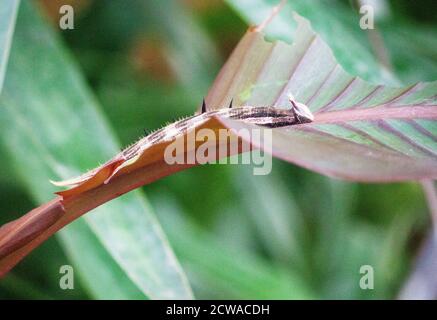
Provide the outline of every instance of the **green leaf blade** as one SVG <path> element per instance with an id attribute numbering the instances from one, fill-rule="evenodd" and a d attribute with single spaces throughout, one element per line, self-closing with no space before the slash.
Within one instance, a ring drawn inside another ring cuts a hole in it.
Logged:
<path id="1" fill-rule="evenodd" d="M 19 0 L 5 0 L 0 7 L 0 95 L 2 90 L 9 54 L 12 39 L 13 35 Z"/>
<path id="2" fill-rule="evenodd" d="M 5 82 L 4 93 L 0 102 L 0 119 L 2 136 L 1 140 L 20 179 L 37 202 L 43 202 L 53 197 L 54 187 L 49 184 L 48 179 L 60 179 L 88 169 L 116 153 L 118 144 L 94 100 L 84 85 L 82 78 L 69 57 L 62 48 L 54 33 L 48 29 L 37 15 L 34 8 L 27 2 L 23 2 L 19 14 L 16 33 L 10 59 L 8 76 Z M 124 272 L 138 289 L 151 299 L 192 299 L 191 289 L 155 218 L 151 209 L 146 204 L 143 196 L 137 192 L 111 202 L 111 206 L 98 208 L 84 219 L 100 243 L 99 250 L 106 251 Z M 92 235 L 84 233 L 81 244 L 70 241 L 69 251 L 75 250 L 71 257 L 80 257 L 85 244 Z M 108 278 L 96 279 L 97 273 L 93 276 L 84 274 L 88 282 L 98 282 Z M 67 228 L 61 231 L 71 237 L 78 237 Z M 90 247 L 97 246 L 97 241 L 89 242 Z M 80 264 L 81 260 L 73 260 L 74 264 Z M 107 268 L 104 264 L 94 268 Z M 125 292 L 125 296 L 131 296 L 130 292 Z M 117 265 L 109 268 L 115 270 Z"/>

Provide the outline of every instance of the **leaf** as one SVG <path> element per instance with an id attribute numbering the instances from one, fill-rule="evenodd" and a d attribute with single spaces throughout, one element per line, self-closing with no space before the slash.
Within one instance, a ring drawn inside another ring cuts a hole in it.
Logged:
<path id="1" fill-rule="evenodd" d="M 293 94 L 299 102 L 307 104 L 316 114 L 315 120 L 309 123 L 273 129 L 273 155 L 326 175 L 357 181 L 381 182 L 433 178 L 437 175 L 435 152 L 436 83 L 420 83 L 404 88 L 395 88 L 379 85 L 373 85 L 346 73 L 336 62 L 329 47 L 312 31 L 307 20 L 296 15 L 298 25 L 294 42 L 291 46 L 283 42 L 266 42 L 260 28 L 251 28 L 243 38 L 217 77 L 207 97 L 207 104 L 215 109 L 225 106 L 233 99 L 235 106 L 274 106 L 278 108 L 288 108 L 288 95 Z M 157 143 L 135 144 L 129 149 L 132 156 L 126 157 L 123 151 L 101 166 L 79 177 L 61 182 L 56 185 L 74 185 L 70 189 L 58 192 L 67 215 L 56 222 L 56 227 L 44 234 L 46 238 L 61 227 L 86 212 L 104 203 L 138 187 L 192 166 L 196 164 L 167 164 L 164 155 L 166 147 L 176 139 L 184 139 L 195 130 L 212 129 L 218 137 L 218 130 L 227 128 L 234 135 L 231 144 L 240 146 L 246 137 L 236 137 L 236 130 L 258 128 L 253 125 L 208 114 L 195 118 L 195 126 L 182 134 L 176 130 L 166 131 L 165 139 Z M 63 158 L 57 167 L 68 165 L 67 150 L 61 148 Z M 202 143 L 197 142 L 190 148 L 185 148 L 184 153 L 193 153 Z M 207 142 L 209 146 L 217 147 L 221 143 L 217 138 Z M 37 246 L 43 238 L 30 239 L 32 248 Z M 84 157 L 96 154 L 94 150 L 85 150 Z M 264 147 L 253 143 L 251 147 L 260 148 Z M 212 154 L 208 160 L 217 160 Z"/>
<path id="2" fill-rule="evenodd" d="M 107 125 L 94 100 L 86 88 L 80 75 L 53 32 L 48 29 L 35 12 L 28 1 L 22 3 L 10 59 L 8 74 L 0 104 L 0 119 L 1 141 L 14 168 L 36 202 L 48 201 L 55 189 L 45 182 L 56 177 L 64 177 L 83 170 L 108 157 L 117 150 L 117 142 Z M 191 298 L 192 294 L 186 279 L 163 234 L 150 207 L 146 204 L 144 196 L 136 192 L 114 202 L 108 207 L 101 207 L 83 221 L 93 233 L 76 234 L 77 228 L 63 230 L 66 244 L 69 239 L 81 239 L 68 242 L 68 250 L 72 259 L 80 257 L 85 249 L 103 251 L 99 254 L 112 259 L 95 259 L 101 264 L 92 266 L 97 270 L 104 268 L 106 272 L 99 272 L 94 274 L 82 273 L 89 282 L 110 281 L 113 286 L 120 283 L 118 270 L 108 277 L 106 273 L 121 267 L 132 283 L 127 290 L 135 286 L 152 299 Z M 74 261 L 74 266 L 83 263 L 80 259 Z M 124 296 L 132 296 L 130 292 L 125 291 Z M 107 298 L 116 297 L 108 294 Z"/>
<path id="3" fill-rule="evenodd" d="M 93 297 L 97 299 L 145 299 L 146 297 L 140 290 L 140 288 L 134 285 L 127 275 L 113 259 L 107 250 L 104 250 L 99 240 L 83 219 L 79 219 L 67 227 L 69 232 L 60 232 L 59 236 L 60 241 L 71 261 L 80 261 L 80 264 L 75 264 L 75 271 L 79 278 L 85 279 L 84 283 Z M 86 248 L 86 250 L 77 250 L 78 247 Z"/>
<path id="4" fill-rule="evenodd" d="M 275 265 L 270 265 L 260 257 L 239 250 L 234 247 L 230 248 L 222 246 L 213 235 L 198 227 L 186 217 L 175 203 L 166 199 L 159 199 L 159 208 L 162 208 L 160 218 L 165 229 L 193 283 L 209 283 L 214 287 L 221 288 L 212 292 L 207 292 L 212 298 L 251 299 L 308 299 L 315 298 L 314 292 L 304 280 L 293 270 Z"/>
<path id="5" fill-rule="evenodd" d="M 19 0 L 5 0 L 0 7 L 0 94 L 3 87 L 4 78 L 6 70 L 10 47 L 13 34 L 14 30 L 15 22 Z"/>
<path id="6" fill-rule="evenodd" d="M 295 32 L 296 24 L 291 21 L 292 12 L 295 11 L 310 21 L 315 32 L 319 34 L 332 50 L 338 62 L 349 73 L 359 76 L 368 81 L 376 83 L 397 84 L 401 81 L 405 83 L 413 83 L 418 79 L 430 81 L 436 79 L 436 32 L 429 27 L 415 23 L 410 22 L 392 14 L 380 14 L 379 8 L 375 5 L 375 12 L 376 34 L 381 34 L 391 65 L 396 77 L 380 65 L 374 52 L 376 44 L 371 42 L 373 30 L 362 30 L 359 26 L 359 22 L 362 17 L 354 7 L 335 0 L 314 0 L 310 1 L 300 0 L 287 1 L 275 19 L 264 30 L 265 34 L 271 38 L 292 42 Z M 273 0 L 227 0 L 228 4 L 250 24 L 255 25 L 263 21 L 277 1 Z"/>
<path id="7" fill-rule="evenodd" d="M 372 51 L 372 46 L 367 33 L 361 29 L 359 23 L 361 16 L 346 5 L 336 0 L 293 0 L 284 2 L 281 10 L 273 20 L 265 27 L 264 32 L 269 38 L 282 40 L 291 43 L 295 41 L 298 34 L 295 29 L 299 26 L 293 18 L 294 12 L 309 20 L 314 30 L 328 45 L 332 50 L 336 59 L 348 73 L 359 76 L 366 80 L 374 83 L 381 82 L 388 84 L 397 84 L 398 82 L 378 61 Z M 251 25 L 259 25 L 271 11 L 273 6 L 281 2 L 277 0 L 227 0 L 228 4 L 235 10 Z"/>
<path id="8" fill-rule="evenodd" d="M 437 82 L 419 83 L 407 87 L 397 88 L 371 84 L 348 74 L 337 64 L 329 47 L 311 29 L 308 21 L 296 15 L 298 26 L 294 42 L 291 46 L 281 42 L 266 42 L 262 34 L 255 31 L 247 32 L 220 73 L 207 98 L 209 105 L 222 106 L 233 97 L 236 105 L 272 105 L 282 108 L 287 107 L 287 95 L 291 93 L 298 101 L 306 104 L 316 116 L 313 123 L 273 129 L 273 154 L 278 157 L 323 174 L 348 180 L 380 182 L 433 178 L 437 177 L 437 126 Z M 226 126 L 235 130 L 255 128 L 242 122 L 220 119 Z"/>
<path id="9" fill-rule="evenodd" d="M 403 88 L 395 88 L 379 85 L 373 85 L 346 73 L 336 61 L 329 47 L 311 28 L 308 20 L 296 15 L 298 25 L 292 46 L 280 41 L 268 43 L 261 32 L 255 28 L 248 31 L 218 75 L 206 98 L 208 106 L 226 106 L 233 99 L 234 105 L 269 106 L 288 108 L 288 95 L 292 94 L 298 101 L 307 104 L 315 114 L 315 119 L 312 123 L 278 128 L 273 129 L 273 155 L 325 175 L 356 181 L 379 182 L 411 180 L 437 177 L 437 145 L 436 140 L 437 98 L 437 82 L 419 83 Z M 65 199 L 106 184 L 109 180 L 141 170 L 136 176 L 139 184 L 149 183 L 159 178 L 191 166 L 170 166 L 165 164 L 163 153 L 171 139 L 144 149 L 140 149 L 134 158 L 126 162 L 121 153 L 102 166 L 76 179 L 63 182 L 57 185 L 77 185 L 66 191 L 59 192 Z M 198 124 L 196 129 L 207 128 L 216 130 L 226 127 L 236 132 L 240 129 L 253 129 L 257 126 L 234 120 L 209 118 Z M 125 184 L 124 193 L 133 182 L 126 182 L 113 189 Z M 260 149 L 264 146 L 254 144 Z"/>

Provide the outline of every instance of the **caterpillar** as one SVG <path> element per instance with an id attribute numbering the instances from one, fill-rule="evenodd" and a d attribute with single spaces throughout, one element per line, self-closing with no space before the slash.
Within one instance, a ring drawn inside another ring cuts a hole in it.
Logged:
<path id="1" fill-rule="evenodd" d="M 289 99 L 291 109 L 281 109 L 273 107 L 261 107 L 245 106 L 233 107 L 231 101 L 228 108 L 208 111 L 205 100 L 203 100 L 200 113 L 183 119 L 156 131 L 140 140 L 138 142 L 122 151 L 123 157 L 127 160 L 136 154 L 137 151 L 145 146 L 157 143 L 171 139 L 187 131 L 208 118 L 215 116 L 242 121 L 248 123 L 270 128 L 275 128 L 299 124 L 312 122 L 314 117 L 308 107 L 302 103 L 296 102 L 294 98 L 290 94 Z"/>
<path id="2" fill-rule="evenodd" d="M 200 112 L 192 116 L 187 117 L 175 122 L 147 135 L 135 143 L 123 150 L 112 159 L 99 167 L 92 170 L 76 178 L 70 180 L 58 182 L 51 181 L 58 186 L 71 186 L 86 181 L 102 168 L 114 162 L 126 162 L 134 158 L 144 150 L 156 144 L 163 142 L 172 140 L 203 123 L 212 117 L 216 117 L 236 120 L 269 128 L 275 128 L 311 122 L 315 118 L 307 106 L 298 102 L 290 95 L 289 100 L 291 107 L 288 109 L 281 109 L 270 106 L 266 107 L 245 106 L 233 107 L 231 101 L 228 108 L 213 110 L 208 110 L 204 99 L 201 106 Z"/>

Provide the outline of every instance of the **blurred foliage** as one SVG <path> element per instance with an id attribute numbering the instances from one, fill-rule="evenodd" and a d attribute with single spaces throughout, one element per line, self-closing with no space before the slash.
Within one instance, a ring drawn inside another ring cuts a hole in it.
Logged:
<path id="1" fill-rule="evenodd" d="M 29 192 L 36 203 L 41 203 L 51 199 L 56 188 L 49 183 L 40 183 L 52 179 L 62 179 L 84 171 L 115 154 L 119 149 L 118 142 L 84 80 L 70 56 L 66 54 L 57 34 L 53 32 L 39 15 L 38 9 L 29 2 L 22 2 L 18 17 L 15 36 L 9 60 L 8 73 L 0 101 L 0 140 L 3 151 L 12 165 L 17 178 Z M 78 275 L 84 279 L 93 295 L 100 298 L 113 298 L 130 297 L 139 290 L 151 298 L 189 298 L 193 296 L 187 281 L 150 207 L 141 191 L 137 190 L 112 201 L 110 205 L 102 206 L 60 231 L 57 236 L 61 238 L 62 244 Z M 28 154 L 35 155 L 29 160 Z"/>
<path id="2" fill-rule="evenodd" d="M 213 165 L 196 167 L 156 182 L 144 188 L 178 258 L 186 271 L 197 298 L 394 298 L 408 274 L 421 240 L 429 227 L 428 211 L 420 187 L 417 183 L 388 184 L 382 185 L 349 183 L 326 178 L 274 158 L 272 175 L 262 177 L 251 176 L 251 167 L 236 165 L 229 166 Z M 143 129 L 151 130 L 194 112 L 221 66 L 247 27 L 260 21 L 276 1 L 254 1 L 260 5 L 252 5 L 247 1 L 162 1 L 85 0 L 73 3 L 78 7 L 74 30 L 62 31 L 65 47 L 72 52 L 115 131 L 125 146 L 143 134 Z M 365 34 L 357 34 L 358 16 L 350 1 L 329 1 L 329 11 L 326 1 L 289 1 L 289 7 L 281 13 L 278 32 L 271 31 L 271 37 L 282 37 L 286 33 L 280 25 L 288 25 L 292 8 L 310 19 L 347 69 L 374 80 L 390 80 L 406 82 L 437 79 L 437 53 L 435 12 L 431 15 L 432 2 L 386 1 L 390 14 L 378 18 L 377 24 L 393 66 L 392 74 L 378 75 L 373 72 L 379 66 Z M 52 238 L 20 264 L 0 285 L 0 298 L 96 298 L 88 292 L 86 280 L 76 281 L 76 290 L 65 291 L 58 288 L 58 267 L 66 261 L 64 244 Z M 17 182 L 11 170 L 1 170 L 0 175 L 0 222 L 8 221 L 31 209 L 33 205 L 26 190 Z M 359 267 L 365 263 L 375 266 L 375 290 L 359 289 Z M 56 29 L 59 5 L 66 2 L 61 0 L 39 1 Z M 341 27 L 342 38 L 331 29 L 333 24 Z M 359 56 L 353 55 L 363 47 L 367 48 Z M 0 151 L 0 158 L 4 164 L 4 156 Z"/>

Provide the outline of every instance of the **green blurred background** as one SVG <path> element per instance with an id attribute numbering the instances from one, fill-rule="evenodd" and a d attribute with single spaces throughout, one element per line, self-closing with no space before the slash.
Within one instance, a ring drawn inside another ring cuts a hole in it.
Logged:
<path id="1" fill-rule="evenodd" d="M 281 298 L 304 298 L 361 299 L 396 298 L 415 268 L 417 253 L 431 228 L 429 214 L 421 187 L 419 183 L 375 184 L 357 184 L 330 179 L 274 158 L 272 174 L 265 176 L 252 176 L 252 167 L 245 165 L 215 165 L 199 166 L 163 179 L 143 188 L 189 280 L 196 298 Z M 122 144 L 127 145 L 143 134 L 143 129 L 152 130 L 181 117 L 192 114 L 207 91 L 218 71 L 249 25 L 259 23 L 277 1 L 217 1 L 187 0 L 183 1 L 133 0 L 46 0 L 35 2 L 45 18 L 60 35 L 66 52 L 70 52 Z M 390 62 L 386 69 L 380 66 L 369 36 L 359 29 L 355 1 L 289 1 L 281 16 L 290 19 L 292 8 L 309 19 L 315 28 L 334 50 L 337 59 L 349 71 L 374 82 L 404 83 L 437 79 L 437 21 L 434 1 L 378 1 L 376 25 Z M 53 236 L 15 268 L 0 284 L 0 298 L 53 299 L 95 299 L 86 278 L 76 278 L 75 290 L 60 290 L 59 285 L 59 266 L 66 264 L 76 265 L 65 252 L 62 242 Z M 4 223 L 25 213 L 36 205 L 25 187 L 18 183 L 12 170 L 2 170 L 0 176 L 0 222 Z M 60 4 L 73 4 L 76 13 L 75 29 L 62 31 L 57 28 Z M 375 290 L 362 290 L 359 286 L 361 265 L 372 265 L 375 270 Z M 287 39 L 287 29 L 273 26 L 267 30 L 269 37 Z M 330 31 L 333 24 L 338 27 L 336 35 Z"/>

